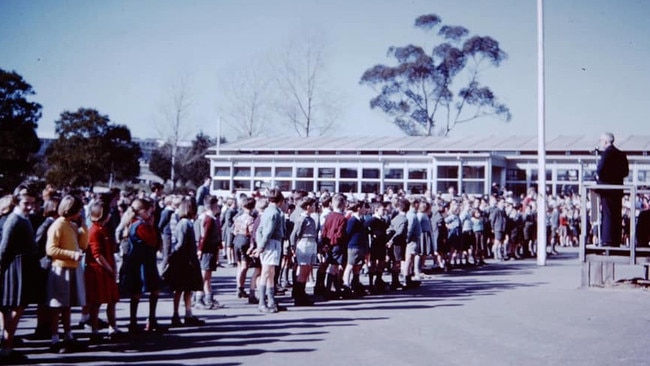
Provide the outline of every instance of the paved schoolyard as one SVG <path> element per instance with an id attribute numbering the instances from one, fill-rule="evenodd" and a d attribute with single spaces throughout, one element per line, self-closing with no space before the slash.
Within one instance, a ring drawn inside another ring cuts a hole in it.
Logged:
<path id="1" fill-rule="evenodd" d="M 352 300 L 326 302 L 310 308 L 292 308 L 287 297 L 281 298 L 288 306 L 288 311 L 275 314 L 259 314 L 254 307 L 235 297 L 233 268 L 220 268 L 217 272 L 218 299 L 228 308 L 194 312 L 208 322 L 201 328 L 175 328 L 162 335 L 141 335 L 120 343 L 92 346 L 85 352 L 61 355 L 48 353 L 48 341 L 26 341 L 20 349 L 29 353 L 30 363 L 99 365 L 120 363 L 195 365 L 331 365 L 335 364 L 382 365 L 647 365 L 650 361 L 650 292 L 644 289 L 621 286 L 580 289 L 580 268 L 576 249 L 566 249 L 558 256 L 549 258 L 548 266 L 538 267 L 534 260 L 513 261 L 444 274 L 436 274 L 417 289 Z M 172 301 L 166 296 L 161 301 L 158 312 L 163 323 L 168 323 Z M 641 276 L 641 267 L 617 267 L 618 278 Z M 20 324 L 19 335 L 31 332 L 34 322 L 32 309 Z M 128 303 L 118 304 L 119 323 L 124 324 L 128 318 Z M 147 303 L 140 305 L 141 319 L 146 315 Z M 88 331 L 77 331 L 80 337 L 88 336 Z"/>

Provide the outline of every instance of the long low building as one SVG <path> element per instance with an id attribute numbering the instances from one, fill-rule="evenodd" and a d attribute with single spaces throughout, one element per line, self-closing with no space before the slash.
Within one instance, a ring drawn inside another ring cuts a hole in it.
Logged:
<path id="1" fill-rule="evenodd" d="M 219 195 L 230 194 L 234 191 L 247 192 L 268 187 L 277 187 L 286 192 L 295 190 L 339 192 L 349 194 L 370 194 L 384 192 L 390 188 L 411 193 L 446 192 L 452 186 L 460 193 L 475 194 L 488 194 L 493 182 L 517 194 L 523 193 L 531 186 L 536 186 L 537 178 L 537 136 L 434 137 L 327 137 L 257 137 L 211 147 L 208 156 L 213 180 L 212 193 Z M 557 136 L 546 140 L 546 172 L 547 190 L 554 195 L 577 191 L 582 182 L 594 180 L 598 154 L 597 147 L 599 135 L 587 136 Z M 650 187 L 650 136 L 618 136 L 614 144 L 626 153 L 631 167 L 627 182 Z"/>

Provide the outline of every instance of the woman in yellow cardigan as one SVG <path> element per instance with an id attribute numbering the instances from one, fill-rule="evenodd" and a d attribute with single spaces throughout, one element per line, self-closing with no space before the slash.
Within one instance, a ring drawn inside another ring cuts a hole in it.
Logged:
<path id="1" fill-rule="evenodd" d="M 51 327 L 52 343 L 51 348 L 52 352 L 65 353 L 74 351 L 77 345 L 71 330 L 71 306 L 84 306 L 86 297 L 85 290 L 84 277 L 80 263 L 83 258 L 83 254 L 88 245 L 88 233 L 85 225 L 81 219 L 82 201 L 76 197 L 68 195 L 62 198 L 58 209 L 59 217 L 52 224 L 48 231 L 48 237 L 46 247 L 46 254 L 52 258 L 51 272 L 49 272 L 47 284 L 47 303 L 51 310 Z M 59 316 L 63 325 L 65 337 L 64 342 L 59 342 L 58 330 Z"/>

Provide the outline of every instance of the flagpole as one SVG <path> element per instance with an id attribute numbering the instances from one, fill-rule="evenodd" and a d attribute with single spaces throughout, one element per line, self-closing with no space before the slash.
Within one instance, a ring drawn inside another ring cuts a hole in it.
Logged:
<path id="1" fill-rule="evenodd" d="M 545 126 L 545 95 L 544 72 L 544 35 L 543 0 L 537 0 L 537 38 L 538 60 L 538 132 L 538 153 L 537 216 L 537 265 L 542 266 L 546 266 L 546 259 L 547 255 L 546 250 L 547 235 L 546 230 L 546 214 L 547 210 L 546 191 Z"/>

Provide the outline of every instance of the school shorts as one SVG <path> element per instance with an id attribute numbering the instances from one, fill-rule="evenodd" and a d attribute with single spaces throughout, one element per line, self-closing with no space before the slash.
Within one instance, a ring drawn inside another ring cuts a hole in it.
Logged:
<path id="1" fill-rule="evenodd" d="M 315 238 L 303 238 L 299 239 L 296 245 L 296 265 L 310 265 L 317 262 L 317 244 Z"/>

